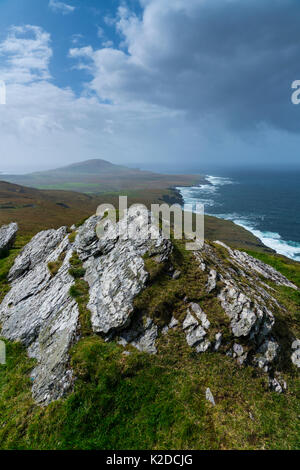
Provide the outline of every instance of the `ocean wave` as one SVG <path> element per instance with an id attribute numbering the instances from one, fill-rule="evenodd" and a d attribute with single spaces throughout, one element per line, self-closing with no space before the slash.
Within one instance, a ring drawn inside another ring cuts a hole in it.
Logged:
<path id="1" fill-rule="evenodd" d="M 223 213 L 210 213 L 209 208 L 220 206 L 223 204 L 218 202 L 213 198 L 217 195 L 219 187 L 229 184 L 237 184 L 234 180 L 227 178 L 211 176 L 207 175 L 205 178 L 208 184 L 199 184 L 198 186 L 188 187 L 179 187 L 177 188 L 180 192 L 186 204 L 191 204 L 195 207 L 197 203 L 202 203 L 209 210 L 205 210 L 205 214 L 231 221 L 249 231 L 258 238 L 268 247 L 274 250 L 278 253 L 296 261 L 300 261 L 300 243 L 298 242 L 284 240 L 279 233 L 268 231 L 262 231 L 257 228 L 259 221 L 265 219 L 265 216 L 259 215 L 253 213 L 243 217 L 241 214 L 233 213 L 221 214 Z"/>
<path id="2" fill-rule="evenodd" d="M 180 192 L 183 199 L 186 204 L 191 204 L 195 206 L 198 202 L 204 204 L 204 206 L 209 207 L 221 206 L 221 203 L 217 202 L 213 198 L 218 191 L 218 187 L 230 184 L 236 184 L 232 179 L 228 178 L 211 176 L 206 174 L 205 179 L 207 183 L 201 183 L 197 186 L 185 187 L 177 187 L 176 189 Z"/>
<path id="3" fill-rule="evenodd" d="M 266 246 L 274 250 L 279 254 L 283 255 L 296 261 L 300 261 L 300 242 L 289 241 L 282 239 L 281 235 L 275 232 L 265 231 L 259 230 L 243 220 L 244 219 L 231 219 L 234 223 L 241 226 L 251 232 L 255 236 L 261 240 Z"/>
<path id="4" fill-rule="evenodd" d="M 256 228 L 255 223 L 259 219 L 263 218 L 263 216 L 258 217 L 254 213 L 247 216 L 242 216 L 235 213 L 229 214 L 211 214 L 213 216 L 227 220 L 229 220 L 251 232 L 255 236 L 261 240 L 263 244 L 270 248 L 274 250 L 278 253 L 296 261 L 300 261 L 300 242 L 290 241 L 284 240 L 279 233 L 268 231 L 262 231 Z"/>
<path id="5" fill-rule="evenodd" d="M 205 178 L 213 187 L 222 186 L 230 184 L 236 184 L 236 182 L 230 178 L 220 177 L 212 176 L 210 175 L 206 175 Z"/>

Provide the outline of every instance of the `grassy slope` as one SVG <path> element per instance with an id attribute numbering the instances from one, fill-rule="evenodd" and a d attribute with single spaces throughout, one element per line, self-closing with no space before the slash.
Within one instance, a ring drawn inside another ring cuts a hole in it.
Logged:
<path id="1" fill-rule="evenodd" d="M 131 356 L 122 355 L 123 348 L 114 343 L 106 343 L 99 337 L 91 335 L 82 338 L 71 352 L 71 363 L 78 378 L 74 393 L 46 408 L 39 408 L 32 401 L 30 389 L 29 373 L 33 365 L 19 344 L 7 344 L 7 366 L 0 366 L 0 412 L 2 424 L 0 428 L 0 449 L 11 449 L 173 449 L 296 449 L 300 447 L 299 428 L 300 403 L 299 383 L 294 372 L 290 371 L 285 375 L 289 385 L 287 393 L 280 395 L 267 391 L 266 377 L 258 370 L 251 367 L 240 368 L 234 360 L 218 353 L 195 354 L 187 345 L 181 333 L 174 331 L 159 340 L 158 354 L 154 356 L 141 353 L 131 348 Z M 212 322 L 212 330 L 226 321 L 215 300 L 203 290 L 203 276 L 191 259 L 191 253 L 183 250 L 180 242 L 176 242 L 176 249 L 173 256 L 173 265 L 182 271 L 181 279 L 174 281 L 150 259 L 145 259 L 146 266 L 150 273 L 150 286 L 136 299 L 136 311 L 142 308 L 158 322 L 167 320 L 172 312 L 179 318 L 183 315 L 182 298 L 186 295 L 192 300 L 200 301 Z M 284 295 L 293 311 L 299 311 L 300 300 L 290 298 L 291 288 Z M 205 388 L 210 386 L 216 401 L 216 408 L 205 400 Z M 299 273 L 299 265 L 291 263 L 291 268 L 284 267 L 286 276 L 295 280 L 295 270 Z M 0 269 L 6 270 L 15 255 L 14 250 L 8 259 L 0 261 Z M 6 281 L 1 277 L 0 289 Z"/>
<path id="2" fill-rule="evenodd" d="M 92 215 L 100 204 L 109 203 L 118 208 L 118 195 L 128 195 L 128 205 L 140 203 L 150 207 L 151 203 L 174 202 L 181 203 L 177 193 L 169 189 L 133 190 L 120 192 L 108 193 L 101 195 L 90 195 L 68 191 L 42 191 L 0 181 L 0 226 L 14 221 L 18 222 L 22 233 L 26 235 L 32 235 L 41 230 L 52 228 L 57 228 L 63 225 L 69 226 L 83 219 Z M 233 246 L 265 251 L 267 249 L 249 232 L 231 222 L 207 216 L 205 220 L 205 235 L 207 239 L 214 240 L 218 239 Z"/>

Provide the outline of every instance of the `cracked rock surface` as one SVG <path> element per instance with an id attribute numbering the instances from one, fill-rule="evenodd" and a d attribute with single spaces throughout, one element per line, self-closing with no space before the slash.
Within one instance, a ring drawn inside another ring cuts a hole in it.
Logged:
<path id="1" fill-rule="evenodd" d="M 11 224 L 4 226 L 3 225 L 0 229 L 0 255 L 4 254 L 6 250 L 10 249 L 12 246 L 15 240 L 18 229 L 18 224 L 16 223 L 11 223 Z"/>
<path id="2" fill-rule="evenodd" d="M 157 353 L 157 342 L 160 337 L 170 334 L 172 329 L 180 329 L 188 345 L 196 352 L 217 351 L 235 358 L 240 365 L 247 363 L 259 367 L 270 375 L 270 388 L 281 392 L 285 388 L 273 374 L 283 351 L 274 332 L 276 312 L 282 309 L 273 295 L 273 290 L 266 282 L 271 281 L 277 285 L 297 289 L 292 283 L 274 269 L 240 251 L 231 249 L 219 242 L 226 255 L 222 257 L 216 247 L 206 243 L 201 251 L 195 252 L 194 262 L 198 264 L 205 279 L 203 294 L 217 299 L 228 321 L 228 333 L 223 326 L 213 329 L 213 319 L 201 304 L 187 299 L 183 300 L 183 316 L 180 321 L 174 311 L 170 313 L 165 325 L 159 324 L 144 311 L 135 312 L 134 300 L 147 286 L 149 275 L 145 267 L 144 256 L 151 257 L 157 263 L 167 263 L 172 252 L 172 243 L 163 237 L 155 226 L 151 224 L 150 216 L 135 206 L 116 225 L 112 225 L 105 214 L 92 216 L 77 230 L 75 237 L 70 237 L 66 227 L 40 232 L 27 244 L 16 258 L 8 276 L 11 287 L 0 306 L 1 336 L 13 341 L 21 341 L 26 348 L 29 356 L 36 359 L 36 365 L 31 373 L 33 398 L 40 404 L 45 405 L 65 395 L 72 387 L 75 378 L 69 364 L 69 348 L 80 339 L 80 317 L 76 301 L 69 292 L 75 281 L 69 271 L 71 257 L 76 252 L 84 268 L 82 276 L 89 288 L 87 308 L 90 313 L 93 332 L 100 335 L 107 341 L 116 340 L 126 348 L 129 344 L 141 351 L 153 354 Z M 290 337 L 289 362 L 300 368 L 300 341 L 294 337 Z M 0 229 L 0 240 L 6 239 L 9 247 L 14 237 L 15 224 Z M 60 260 L 56 273 L 50 272 L 49 263 L 56 263 Z M 178 271 L 176 276 L 177 282 L 184 274 Z M 174 283 L 174 275 L 170 275 L 170 282 Z"/>
<path id="3" fill-rule="evenodd" d="M 150 235 L 145 237 L 146 223 L 135 208 L 119 224 L 121 233 L 116 238 L 109 230 L 100 240 L 97 236 L 96 231 L 97 224 L 101 221 L 101 216 L 93 216 L 79 229 L 74 243 L 70 242 L 66 226 L 56 230 L 49 230 L 38 233 L 24 248 L 16 259 L 8 275 L 11 287 L 0 307 L 1 336 L 13 341 L 20 341 L 26 346 L 29 356 L 37 360 L 37 364 L 31 374 L 33 396 L 38 403 L 45 405 L 63 396 L 72 386 L 74 378 L 69 365 L 69 349 L 78 338 L 79 313 L 76 301 L 70 296 L 70 289 L 75 280 L 70 274 L 70 260 L 75 250 L 82 260 L 86 271 L 85 278 L 90 287 L 88 307 L 91 313 L 92 326 L 95 333 L 110 335 L 129 326 L 133 310 L 133 299 L 145 287 L 148 275 L 144 267 L 143 255 L 148 253 L 152 256 L 159 256 L 162 261 L 168 257 L 172 248 L 171 243 L 161 237 L 158 232 L 156 239 L 150 239 L 156 228 L 151 226 Z M 141 350 L 156 353 L 155 341 L 157 336 L 157 328 L 149 318 L 143 325 L 133 325 L 131 332 L 132 344 Z M 53 276 L 50 271 L 48 264 L 63 259 L 57 273 Z M 125 225 L 131 230 L 139 230 L 140 237 L 130 238 L 126 236 Z"/>
<path id="4" fill-rule="evenodd" d="M 248 362 L 261 368 L 266 372 L 273 370 L 281 353 L 281 348 L 274 336 L 275 317 L 274 312 L 284 310 L 272 294 L 272 288 L 263 280 L 270 281 L 279 286 L 285 286 L 297 290 L 299 289 L 281 274 L 271 267 L 245 253 L 238 250 L 233 250 L 221 242 L 214 242 L 226 250 L 227 256 L 225 260 L 214 247 L 206 243 L 202 251 L 194 254 L 202 271 L 207 272 L 207 279 L 206 290 L 211 293 L 216 290 L 215 294 L 218 298 L 225 313 L 230 320 L 230 327 L 233 337 L 237 339 L 232 348 L 227 350 L 227 354 L 236 358 L 239 363 Z M 299 367 L 300 342 L 295 339 L 291 348 L 291 361 Z M 269 382 L 274 390 L 279 391 L 280 387 L 273 381 Z M 219 337 L 216 337 L 215 349 L 220 348 Z M 216 279 L 220 283 L 217 288 Z"/>

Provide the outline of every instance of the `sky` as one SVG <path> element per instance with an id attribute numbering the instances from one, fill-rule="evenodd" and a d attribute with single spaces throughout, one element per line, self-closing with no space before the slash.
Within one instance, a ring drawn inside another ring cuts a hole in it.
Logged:
<path id="1" fill-rule="evenodd" d="M 93 158 L 103 158 L 110 161 L 143 168 L 179 171 L 214 167 L 300 167 L 300 106 L 292 103 L 292 83 L 300 78 L 300 0 L 85 0 L 0 0 L 0 84 L 4 82 L 6 87 L 6 104 L 0 104 L 0 171 L 23 172 L 56 167 Z"/>

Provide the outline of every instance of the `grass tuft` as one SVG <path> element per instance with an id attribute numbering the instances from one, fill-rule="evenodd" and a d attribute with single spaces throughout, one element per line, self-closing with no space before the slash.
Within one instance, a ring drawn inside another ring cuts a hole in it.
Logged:
<path id="1" fill-rule="evenodd" d="M 53 262 L 49 262 L 48 264 L 48 268 L 50 272 L 52 277 L 54 277 L 58 272 L 62 265 L 66 255 L 66 252 L 62 252 L 57 260 Z"/>
<path id="2" fill-rule="evenodd" d="M 78 307 L 79 312 L 80 334 L 83 336 L 88 336 L 92 334 L 92 327 L 90 318 L 91 314 L 87 306 L 89 299 L 89 285 L 83 278 L 85 274 L 85 271 L 82 265 L 82 262 L 78 256 L 76 252 L 74 252 L 70 260 L 71 267 L 68 273 L 74 278 L 75 282 L 70 289 L 70 296 L 76 300 Z"/>

